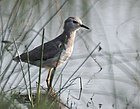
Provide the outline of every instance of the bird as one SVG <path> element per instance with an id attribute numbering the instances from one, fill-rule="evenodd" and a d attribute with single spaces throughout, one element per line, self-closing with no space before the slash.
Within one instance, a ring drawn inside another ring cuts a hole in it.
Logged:
<path id="1" fill-rule="evenodd" d="M 54 75 L 55 69 L 62 64 L 68 60 L 72 53 L 74 45 L 75 37 L 76 37 L 76 33 L 81 27 L 86 29 L 89 30 L 90 28 L 84 25 L 79 17 L 68 17 L 64 22 L 63 30 L 62 34 L 61 34 L 57 37 L 49 41 L 44 43 L 44 45 L 43 49 L 41 45 L 28 52 L 23 53 L 20 55 L 16 56 L 13 60 L 19 62 L 21 61 L 27 63 L 40 67 L 40 65 L 41 59 L 41 55 L 43 54 L 42 58 L 42 65 L 41 67 L 46 68 L 48 68 L 48 73 L 46 81 L 48 89 L 49 91 L 52 87 L 52 83 Z M 42 50 L 43 52 L 42 54 Z"/>

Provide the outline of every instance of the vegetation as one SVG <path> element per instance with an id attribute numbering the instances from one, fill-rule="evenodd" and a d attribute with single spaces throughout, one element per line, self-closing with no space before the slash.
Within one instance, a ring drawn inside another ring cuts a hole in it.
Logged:
<path id="1" fill-rule="evenodd" d="M 25 108 L 34 109 L 59 109 L 60 104 L 69 109 L 74 109 L 78 108 L 79 104 L 84 108 L 101 109 L 107 104 L 109 108 L 116 109 L 140 109 L 139 101 L 140 79 L 140 71 L 139 62 L 140 58 L 139 51 L 139 4 L 139 0 L 135 1 L 127 0 L 107 0 L 109 1 L 101 0 L 30 0 L 0 0 L 0 102 L 0 109 L 27 109 Z M 34 67 L 28 64 L 20 63 L 22 62 L 17 63 L 13 61 L 13 57 L 31 49 L 43 43 L 48 41 L 58 35 L 63 28 L 63 21 L 69 16 L 80 16 L 86 24 L 90 27 L 92 31 L 85 32 L 83 31 L 78 32 L 75 44 L 77 48 L 74 49 L 80 51 L 75 53 L 71 59 L 62 68 L 62 70 L 56 68 L 56 79 L 54 82 L 55 92 L 56 96 L 50 96 L 44 83 L 44 69 Z M 60 98 L 62 93 L 66 93 L 64 104 Z"/>

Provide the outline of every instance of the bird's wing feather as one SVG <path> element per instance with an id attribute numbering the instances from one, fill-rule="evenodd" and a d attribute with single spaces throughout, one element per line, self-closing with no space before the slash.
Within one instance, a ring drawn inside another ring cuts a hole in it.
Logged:
<path id="1" fill-rule="evenodd" d="M 43 56 L 43 60 L 46 60 L 54 57 L 59 54 L 60 54 L 62 49 L 60 49 L 60 47 L 62 44 L 62 42 L 57 40 L 53 40 L 44 44 Z M 30 62 L 31 60 L 31 62 L 40 60 L 41 56 L 42 48 L 42 46 L 39 46 L 29 52 L 27 54 L 27 52 L 20 55 L 20 59 L 24 62 L 27 62 L 28 58 Z"/>

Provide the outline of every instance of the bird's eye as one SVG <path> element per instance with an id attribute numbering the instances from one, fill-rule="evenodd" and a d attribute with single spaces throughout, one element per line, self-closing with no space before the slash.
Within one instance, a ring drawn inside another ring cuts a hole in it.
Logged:
<path id="1" fill-rule="evenodd" d="M 77 21 L 73 21 L 73 23 L 78 24 L 78 22 Z"/>

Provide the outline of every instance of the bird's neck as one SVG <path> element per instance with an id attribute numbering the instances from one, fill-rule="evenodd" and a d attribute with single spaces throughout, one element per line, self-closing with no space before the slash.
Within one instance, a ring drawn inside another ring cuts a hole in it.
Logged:
<path id="1" fill-rule="evenodd" d="M 76 31 L 64 31 L 63 34 L 65 42 L 68 43 L 69 41 L 74 42 L 76 34 Z"/>

